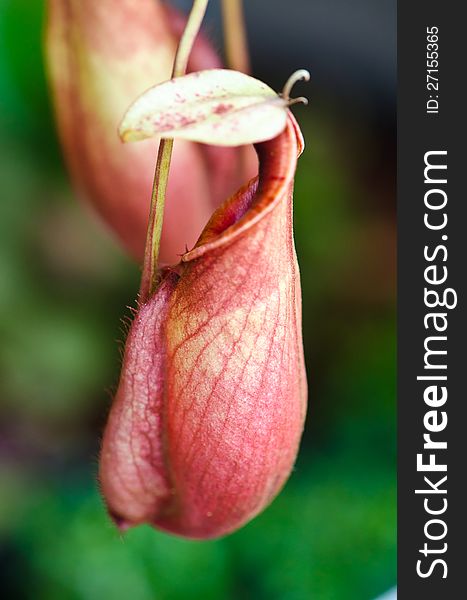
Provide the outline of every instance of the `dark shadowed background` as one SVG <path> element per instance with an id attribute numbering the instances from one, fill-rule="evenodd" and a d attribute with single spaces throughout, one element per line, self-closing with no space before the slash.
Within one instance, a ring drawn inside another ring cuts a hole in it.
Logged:
<path id="1" fill-rule="evenodd" d="M 255 75 L 279 89 L 296 68 L 309 68 L 312 84 L 296 88 L 310 98 L 310 106 L 294 108 L 308 143 L 297 173 L 295 203 L 296 241 L 303 282 L 304 335 L 310 390 L 310 409 L 298 463 L 287 486 L 272 506 L 238 533 L 216 542 L 186 542 L 141 526 L 121 538 L 107 519 L 95 482 L 99 440 L 119 370 L 119 344 L 124 337 L 121 319 L 133 303 L 138 284 L 139 268 L 126 259 L 102 227 L 77 204 L 63 168 L 47 95 L 41 52 L 42 0 L 0 0 L 0 536 L 1 588 L 3 598 L 151 600 L 158 599 L 370 600 L 396 583 L 395 368 L 395 0 L 249 0 L 246 11 Z M 207 23 L 208 35 L 217 40 L 218 1 L 213 0 Z"/>

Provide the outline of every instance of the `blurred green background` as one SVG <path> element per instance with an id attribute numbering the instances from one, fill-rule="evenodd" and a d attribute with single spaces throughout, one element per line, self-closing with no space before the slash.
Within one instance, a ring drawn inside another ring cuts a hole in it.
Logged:
<path id="1" fill-rule="evenodd" d="M 76 202 L 62 164 L 48 100 L 41 54 L 42 0 L 0 0 L 0 352 L 0 573 L 3 598 L 153 600 L 169 599 L 370 600 L 396 583 L 396 565 L 394 116 L 391 92 L 375 91 L 360 77 L 357 94 L 337 76 L 321 77 L 306 93 L 312 97 L 311 108 L 296 109 L 307 143 L 296 180 L 296 240 L 303 281 L 304 334 L 310 389 L 310 408 L 299 459 L 288 485 L 270 508 L 239 532 L 217 542 L 186 542 L 142 526 L 121 537 L 108 520 L 98 493 L 96 475 L 99 440 L 118 374 L 127 306 L 133 304 L 138 284 L 139 268 L 126 259 L 100 225 Z M 294 68 L 306 66 L 326 74 L 317 45 L 300 65 L 276 61 L 272 75 L 254 29 L 258 21 L 249 25 L 257 74 L 280 86 Z M 284 25 L 284 47 L 294 43 L 293 24 Z M 301 4 L 306 20 L 310 4 Z"/>

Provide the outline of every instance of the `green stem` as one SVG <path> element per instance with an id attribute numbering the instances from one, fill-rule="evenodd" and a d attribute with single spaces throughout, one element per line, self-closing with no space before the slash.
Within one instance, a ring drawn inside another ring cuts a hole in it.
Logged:
<path id="1" fill-rule="evenodd" d="M 243 8 L 243 0 L 222 0 L 222 8 L 223 28 L 225 44 L 225 54 L 226 66 L 230 69 L 248 74 L 252 73 L 249 55 L 248 41 Z M 239 178 L 247 171 L 251 158 L 251 148 L 243 147 L 237 150 L 238 157 L 236 173 Z"/>
<path id="2" fill-rule="evenodd" d="M 165 200 L 173 146 L 173 139 L 160 140 L 155 172 L 146 242 L 140 291 L 140 301 L 145 302 L 153 292 L 157 286 L 158 262 L 165 204 Z"/>
<path id="3" fill-rule="evenodd" d="M 225 49 L 227 66 L 231 69 L 249 74 L 251 69 L 250 63 L 248 46 L 242 0 L 222 0 L 223 25 L 225 41 Z"/>
<path id="4" fill-rule="evenodd" d="M 150 211 L 140 292 L 140 301 L 145 302 L 151 296 L 158 284 L 158 262 L 165 204 L 166 193 L 173 147 L 173 139 L 161 139 L 159 147 L 152 194 Z M 193 5 L 186 26 L 179 43 L 173 67 L 172 78 L 179 77 L 185 75 L 190 54 L 204 18 L 209 0 L 194 0 Z"/>
<path id="5" fill-rule="evenodd" d="M 175 59 L 172 77 L 178 77 L 183 76 L 186 72 L 189 58 L 196 38 L 198 34 L 207 9 L 208 0 L 194 0 L 192 8 L 184 31 L 179 43 Z"/>

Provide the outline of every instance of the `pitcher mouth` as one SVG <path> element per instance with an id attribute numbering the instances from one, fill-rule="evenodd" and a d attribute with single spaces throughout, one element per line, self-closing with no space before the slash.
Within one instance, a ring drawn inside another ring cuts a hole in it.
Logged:
<path id="1" fill-rule="evenodd" d="M 208 252 L 231 242 L 257 224 L 268 214 L 285 198 L 294 178 L 297 160 L 304 148 L 303 137 L 293 115 L 289 111 L 287 127 L 284 132 L 272 140 L 260 143 L 255 145 L 259 160 L 259 175 L 242 188 L 215 211 L 193 249 L 182 256 L 182 262 L 189 262 L 202 256 Z"/>

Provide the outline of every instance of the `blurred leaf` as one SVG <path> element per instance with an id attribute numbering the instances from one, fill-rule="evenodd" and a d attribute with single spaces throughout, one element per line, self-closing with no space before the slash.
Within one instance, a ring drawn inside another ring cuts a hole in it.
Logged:
<path id="1" fill-rule="evenodd" d="M 0 87 L 3 119 L 17 138 L 20 136 L 24 139 L 39 146 L 41 151 L 37 158 L 41 160 L 46 157 L 56 158 L 58 154 L 58 147 L 56 142 L 47 89 L 44 64 L 42 58 L 42 34 L 45 4 L 44 0 L 3 0 L 0 4 Z"/>

